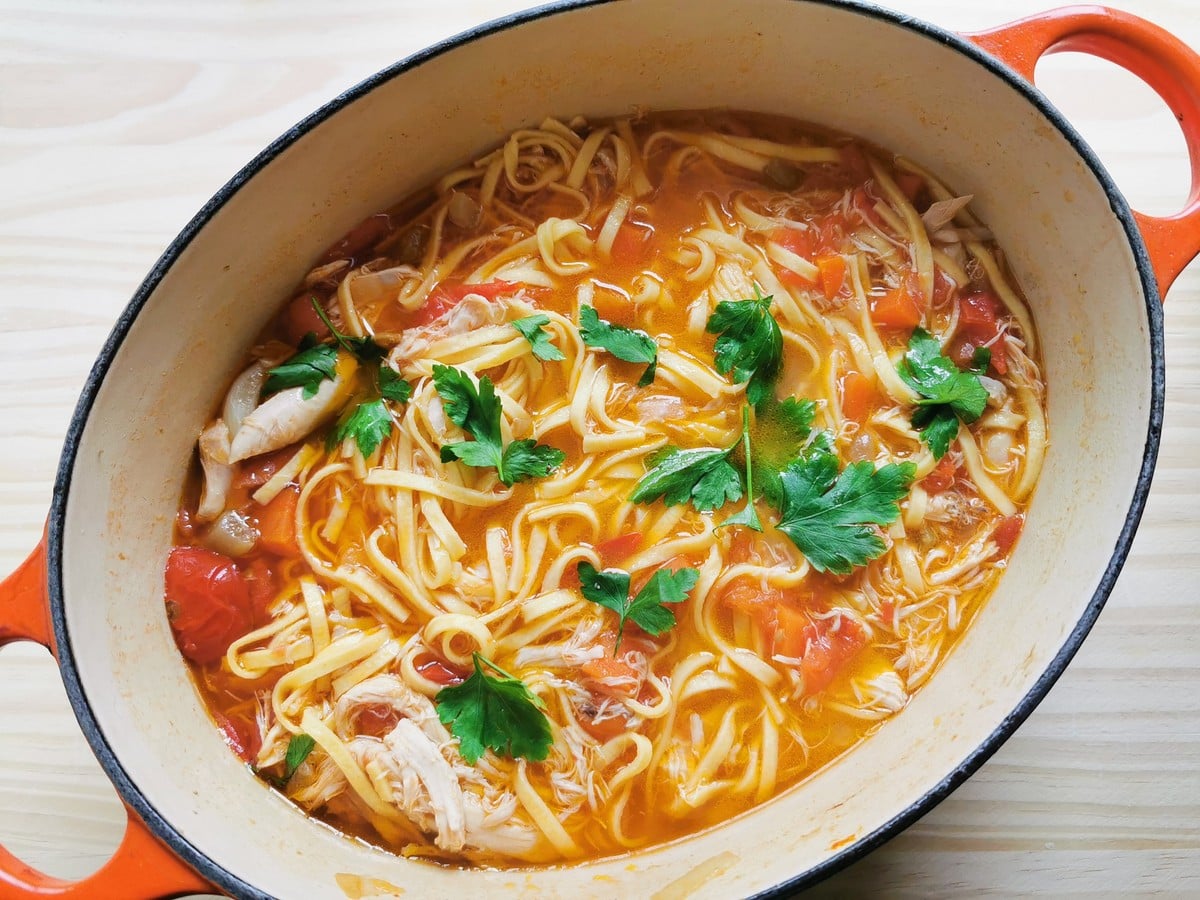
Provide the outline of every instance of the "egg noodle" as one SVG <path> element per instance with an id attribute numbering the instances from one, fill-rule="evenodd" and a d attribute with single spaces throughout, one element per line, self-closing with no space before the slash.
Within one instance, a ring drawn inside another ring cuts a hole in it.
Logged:
<path id="1" fill-rule="evenodd" d="M 202 663 L 185 641 L 184 601 L 166 592 L 176 631 L 213 716 L 258 773 L 310 814 L 404 855 L 499 866 L 588 859 L 660 842 L 724 821 L 802 780 L 901 711 L 953 645 L 1004 570 L 1047 449 L 1044 395 L 1031 316 L 990 234 L 961 198 L 918 165 L 840 135 L 772 117 L 717 112 L 661 114 L 599 122 L 544 120 L 353 232 L 321 261 L 262 340 L 200 444 L 203 473 L 185 498 L 177 544 L 223 552 L 262 599 L 225 649 Z M 750 485 L 744 458 L 768 460 L 781 440 L 767 413 L 785 400 L 812 401 L 808 436 L 786 454 L 799 457 L 824 443 L 844 473 L 904 472 L 894 520 L 863 525 L 880 552 L 844 568 L 816 564 L 782 528 L 783 513 Z M 472 764 L 440 694 L 475 674 L 477 653 L 486 676 L 519 680 L 542 705 L 549 736 L 545 758 L 487 750 Z M 495 387 L 503 446 L 524 440 L 563 453 L 547 474 L 503 482 L 497 467 L 464 463 L 442 449 L 472 439 L 434 375 L 444 367 Z M 720 304 L 764 299 L 783 342 L 767 405 L 747 404 L 747 382 L 718 365 L 711 321 Z M 931 404 L 906 367 L 923 328 L 960 376 L 986 389 L 986 407 L 972 420 L 948 415 L 950 448 L 940 458 L 913 418 Z M 718 507 L 630 496 L 671 449 L 725 448 L 739 487 Z M 632 596 L 657 573 L 695 572 L 683 602 L 663 601 L 678 622 L 656 634 L 583 595 L 588 570 L 627 573 Z M 314 321 L 336 366 L 307 397 L 299 386 L 265 397 L 264 380 L 295 354 L 312 299 L 348 347 L 379 347 L 383 362 L 353 358 Z M 348 413 L 379 394 L 368 372 L 380 364 L 412 387 L 407 400 L 382 399 L 377 446 L 357 437 Z M 602 322 L 651 340 L 655 370 L 584 338 L 585 307 Z M 560 359 L 535 356 L 533 340 L 511 323 L 534 316 Z M 284 505 L 290 547 L 268 541 L 268 511 Z M 745 506 L 747 490 L 763 530 L 725 521 Z"/>

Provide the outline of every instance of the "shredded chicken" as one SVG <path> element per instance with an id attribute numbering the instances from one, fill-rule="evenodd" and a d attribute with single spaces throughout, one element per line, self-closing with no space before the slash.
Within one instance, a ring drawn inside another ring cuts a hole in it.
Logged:
<path id="1" fill-rule="evenodd" d="M 502 791 L 495 796 L 464 789 L 464 784 L 477 784 L 476 771 L 462 759 L 453 740 L 440 721 L 432 701 L 410 689 L 399 677 L 387 674 L 372 677 L 345 692 L 335 705 L 333 721 L 339 734 L 353 733 L 355 719 L 365 707 L 387 705 L 402 717 L 395 727 L 381 739 L 361 736 L 354 737 L 347 746 L 375 783 L 385 782 L 389 800 L 421 830 L 433 836 L 437 846 L 452 853 L 471 848 L 518 856 L 529 852 L 537 844 L 537 833 L 515 817 L 518 803 L 512 792 Z M 307 793 L 318 795 L 319 778 Z"/>
<path id="2" fill-rule="evenodd" d="M 491 301 L 479 295 L 469 294 L 453 307 L 428 324 L 405 330 L 389 356 L 391 364 L 399 369 L 402 361 L 420 358 L 435 341 L 448 337 L 462 334 L 489 325 L 499 325 L 508 319 L 508 306 L 500 300 Z"/>
<path id="3" fill-rule="evenodd" d="M 351 373 L 341 363 L 335 377 L 322 382 L 315 395 L 305 399 L 302 387 L 289 388 L 274 394 L 247 415 L 231 441 L 229 461 L 235 462 L 279 449 L 305 437 L 344 406 L 352 385 Z"/>
<path id="4" fill-rule="evenodd" d="M 204 522 L 215 520 L 224 510 L 234 471 L 230 461 L 231 450 L 229 430 L 223 419 L 218 419 L 203 431 L 198 442 L 200 460 L 204 476 L 203 488 L 196 516 L 197 520 Z"/>

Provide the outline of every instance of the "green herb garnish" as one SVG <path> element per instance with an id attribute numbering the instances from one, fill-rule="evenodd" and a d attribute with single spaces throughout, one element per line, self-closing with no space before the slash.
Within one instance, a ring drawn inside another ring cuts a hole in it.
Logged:
<path id="1" fill-rule="evenodd" d="M 731 376 L 735 383 L 746 382 L 746 396 L 748 401 L 756 406 L 769 396 L 781 370 L 783 343 L 782 333 L 770 310 L 773 297 L 759 295 L 754 298 L 737 301 L 723 301 L 718 303 L 706 326 L 707 332 L 718 335 L 715 346 L 715 364 L 718 372 Z"/>
<path id="2" fill-rule="evenodd" d="M 631 577 L 628 572 L 614 569 L 599 571 L 585 561 L 578 564 L 577 569 L 584 598 L 614 611 L 619 615 L 618 633 L 613 656 L 620 645 L 626 621 L 631 620 L 646 632 L 658 636 L 678 624 L 674 614 L 666 605 L 682 602 L 695 585 L 699 576 L 698 569 L 688 568 L 672 571 L 664 568 L 656 571 L 632 600 L 629 595 Z"/>
<path id="3" fill-rule="evenodd" d="M 534 356 L 543 361 L 556 361 L 565 359 L 564 353 L 552 342 L 550 334 L 544 328 L 550 321 L 549 317 L 543 314 L 538 314 L 514 320 L 510 324 L 520 332 L 529 343 Z"/>
<path id="4" fill-rule="evenodd" d="M 443 688 L 435 697 L 439 720 L 459 739 L 460 753 L 469 764 L 476 764 L 487 749 L 514 758 L 520 757 L 534 761 L 546 760 L 553 738 L 543 701 L 531 692 L 523 681 L 512 676 L 478 653 L 473 653 L 475 672 L 460 685 Z M 499 674 L 499 679 L 485 673 L 484 666 Z"/>
<path id="5" fill-rule="evenodd" d="M 782 497 L 781 518 L 776 527 L 789 537 L 818 571 L 845 574 L 883 553 L 887 546 L 873 526 L 890 526 L 900 515 L 898 503 L 907 493 L 915 472 L 914 463 L 888 464 L 877 469 L 868 461 L 852 463 L 838 474 L 838 457 L 831 453 L 817 452 L 792 462 L 780 475 Z"/>
<path id="6" fill-rule="evenodd" d="M 612 324 L 599 318 L 597 311 L 592 306 L 582 305 L 580 311 L 580 335 L 585 345 L 604 349 L 623 361 L 649 364 L 638 382 L 638 386 L 647 386 L 653 382 L 657 366 L 657 346 L 653 339 L 644 332 Z"/>
<path id="7" fill-rule="evenodd" d="M 988 394 L 975 371 L 963 372 L 948 358 L 942 355 L 939 342 L 924 329 L 917 328 L 910 338 L 907 352 L 897 368 L 898 374 L 922 398 L 916 402 L 919 408 L 912 415 L 913 426 L 921 429 L 921 436 L 938 460 L 945 454 L 958 433 L 960 420 L 969 424 L 977 420 L 987 406 Z M 990 363 L 990 350 L 986 360 L 978 352 L 972 362 L 976 365 Z"/>
<path id="8" fill-rule="evenodd" d="M 441 448 L 441 461 L 448 462 L 455 459 L 471 467 L 494 467 L 501 482 L 507 486 L 535 477 L 546 477 L 565 461 L 565 452 L 528 439 L 513 441 L 504 446 L 501 430 L 501 404 L 489 376 L 481 376 L 477 387 L 467 374 L 453 367 L 435 364 L 433 368 L 434 386 L 441 398 L 447 416 L 475 439 L 446 445 Z"/>

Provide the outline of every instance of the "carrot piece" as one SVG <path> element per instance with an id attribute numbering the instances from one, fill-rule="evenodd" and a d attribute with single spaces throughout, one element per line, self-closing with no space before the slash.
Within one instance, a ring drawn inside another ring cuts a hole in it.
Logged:
<path id="1" fill-rule="evenodd" d="M 615 263 L 631 265 L 642 261 L 647 255 L 654 232 L 651 226 L 628 219 L 621 224 L 613 241 L 611 249 L 611 258 Z"/>
<path id="2" fill-rule="evenodd" d="M 832 300 L 839 292 L 845 279 L 846 265 L 844 257 L 836 254 L 826 254 L 818 257 L 816 261 L 823 293 L 827 300 Z"/>
<path id="3" fill-rule="evenodd" d="M 867 419 L 873 402 L 876 396 L 875 388 L 870 379 L 856 371 L 851 371 L 842 377 L 841 381 L 842 403 L 842 410 L 845 417 L 861 424 Z"/>
<path id="4" fill-rule="evenodd" d="M 274 499 L 259 510 L 257 517 L 260 534 L 259 546 L 266 551 L 283 556 L 299 555 L 295 522 L 300 488 L 292 486 L 284 489 Z"/>
<path id="5" fill-rule="evenodd" d="M 907 286 L 903 285 L 889 291 L 882 296 L 874 298 L 872 302 L 872 318 L 876 325 L 903 330 L 911 330 L 920 325 L 923 317 L 923 309 Z"/>

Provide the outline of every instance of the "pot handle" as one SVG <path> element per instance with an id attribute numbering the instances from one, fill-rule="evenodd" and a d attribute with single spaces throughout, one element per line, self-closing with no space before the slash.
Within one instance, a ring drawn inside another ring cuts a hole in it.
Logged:
<path id="1" fill-rule="evenodd" d="M 1133 212 L 1143 237 L 1162 297 L 1185 267 L 1200 251 L 1200 56 L 1174 35 L 1137 16 L 1100 6 L 1074 6 L 1051 10 L 992 29 L 963 35 L 1033 84 L 1036 64 L 1044 54 L 1066 51 L 1084 52 L 1118 64 L 1144 81 L 1165 101 L 1179 122 L 1188 147 L 1192 177 L 1188 198 L 1181 212 L 1162 217 Z"/>
<path id="2" fill-rule="evenodd" d="M 212 887 L 159 842 L 134 813 L 127 808 L 128 822 L 124 836 L 113 858 L 94 874 L 80 881 L 69 881 L 48 876 L 26 865 L 0 845 L 0 898 L 62 898 L 66 900 L 92 900 L 112 898 L 167 898 L 192 893 L 211 893 Z M 0 584 L 0 646 L 20 640 L 29 640 L 43 645 L 56 655 L 48 603 L 45 536 L 16 571 Z"/>

